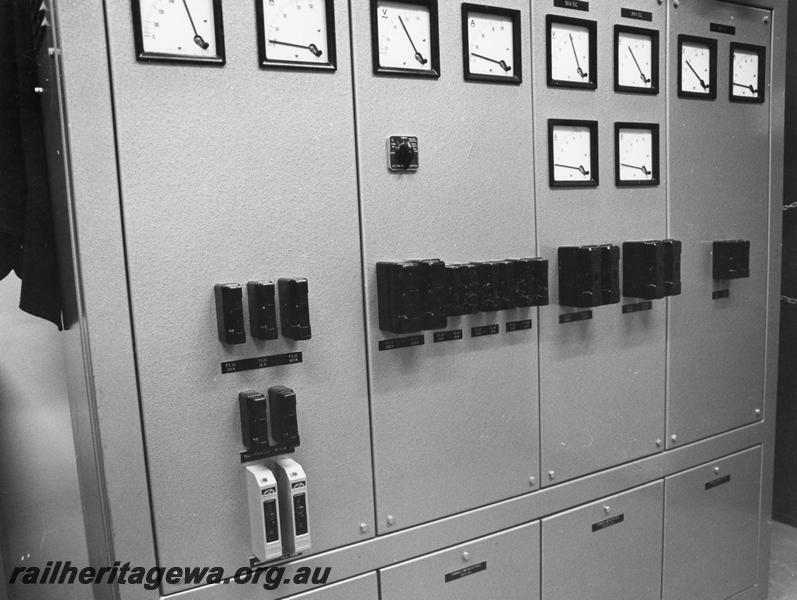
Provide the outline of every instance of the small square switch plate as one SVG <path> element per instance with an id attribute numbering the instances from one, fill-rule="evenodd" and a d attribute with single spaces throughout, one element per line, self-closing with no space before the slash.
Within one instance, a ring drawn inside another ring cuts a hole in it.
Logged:
<path id="1" fill-rule="evenodd" d="M 413 171 L 417 170 L 419 166 L 418 157 L 418 138 L 415 136 L 390 136 L 388 140 L 388 166 L 391 171 Z"/>

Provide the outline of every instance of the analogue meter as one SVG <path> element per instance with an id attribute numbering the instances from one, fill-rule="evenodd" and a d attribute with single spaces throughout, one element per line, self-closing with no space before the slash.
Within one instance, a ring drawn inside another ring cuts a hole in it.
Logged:
<path id="1" fill-rule="evenodd" d="M 404 0 L 400 2 L 389 0 L 371 0 L 373 69 L 375 74 L 388 74 L 412 76 L 439 77 L 440 72 L 439 61 L 437 0 Z"/>
<path id="2" fill-rule="evenodd" d="M 259 58 L 261 67 L 280 67 L 310 69 L 336 69 L 336 58 L 334 17 L 334 0 L 256 0 L 257 13 Z"/>
<path id="3" fill-rule="evenodd" d="M 221 4 L 221 0 L 132 0 L 137 60 L 143 61 L 159 61 L 223 65 L 225 61 Z"/>
<path id="4" fill-rule="evenodd" d="M 713 39 L 682 35 L 678 36 L 678 68 L 677 77 L 679 97 L 703 99 L 715 99 L 717 91 L 717 41 Z"/>
<path id="5" fill-rule="evenodd" d="M 463 53 L 464 75 L 465 79 L 508 83 L 520 83 L 522 79 L 522 60 L 520 30 L 520 12 L 516 10 L 464 3 L 462 9 Z"/>
<path id="6" fill-rule="evenodd" d="M 616 186 L 647 186 L 658 185 L 660 181 L 659 172 L 659 125 L 642 123 L 615 123 L 615 162 Z"/>
<path id="7" fill-rule="evenodd" d="M 615 30 L 614 49 L 615 91 L 625 92 L 655 94 L 659 92 L 659 31 L 616 25 Z"/>
<path id="8" fill-rule="evenodd" d="M 549 121 L 549 175 L 551 187 L 565 187 L 598 186 L 598 125 L 596 121 L 565 120 L 553 120 Z"/>
<path id="9" fill-rule="evenodd" d="M 596 22 L 559 16 L 547 15 L 547 69 L 549 86 L 595 89 L 597 84 Z"/>
<path id="10" fill-rule="evenodd" d="M 738 43 L 730 43 L 730 101 L 761 103 L 765 101 L 766 72 L 766 51 L 764 47 Z"/>

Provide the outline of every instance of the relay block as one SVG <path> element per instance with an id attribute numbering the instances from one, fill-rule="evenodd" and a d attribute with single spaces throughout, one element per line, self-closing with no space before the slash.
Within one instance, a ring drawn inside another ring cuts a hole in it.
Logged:
<path id="1" fill-rule="evenodd" d="M 714 241 L 713 246 L 713 278 L 716 280 L 725 280 L 743 278 L 748 278 L 750 275 L 749 263 L 750 249 L 750 242 L 743 240 L 728 240 L 726 241 Z"/>
<path id="2" fill-rule="evenodd" d="M 624 242 L 622 248 L 623 274 L 623 296 L 648 300 L 659 299 L 669 296 L 679 295 L 681 291 L 680 264 L 681 256 L 681 241 L 669 239 L 663 240 Z"/>
<path id="3" fill-rule="evenodd" d="M 447 327 L 447 317 L 544 305 L 548 305 L 548 262 L 538 257 L 449 265 L 438 259 L 377 263 L 377 280 L 380 330 L 403 334 Z"/>
<path id="4" fill-rule="evenodd" d="M 566 246 L 558 248 L 559 294 L 559 305 L 588 308 L 620 302 L 619 273 L 620 247 L 609 245 Z"/>

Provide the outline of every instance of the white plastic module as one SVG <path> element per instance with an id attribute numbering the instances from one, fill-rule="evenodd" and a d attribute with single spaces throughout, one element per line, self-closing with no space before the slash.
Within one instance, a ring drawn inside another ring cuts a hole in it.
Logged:
<path id="1" fill-rule="evenodd" d="M 309 529 L 309 513 L 307 487 L 307 477 L 302 467 L 295 460 L 288 458 L 281 458 L 276 461 L 274 465 L 278 483 L 280 502 L 284 550 L 289 554 L 294 554 L 311 549 L 311 539 Z"/>
<path id="2" fill-rule="evenodd" d="M 254 465 L 246 467 L 246 473 L 253 553 L 260 561 L 265 561 L 280 557 L 283 554 L 279 514 L 279 498 L 276 479 L 272 471 L 264 465 Z"/>

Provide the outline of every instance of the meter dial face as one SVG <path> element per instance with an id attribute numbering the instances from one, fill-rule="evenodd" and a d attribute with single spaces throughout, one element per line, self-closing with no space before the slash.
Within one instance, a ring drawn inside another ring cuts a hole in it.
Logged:
<path id="1" fill-rule="evenodd" d="M 659 86 L 658 81 L 658 31 L 628 27 L 617 25 L 615 29 L 615 91 L 642 93 L 658 93 Z"/>
<path id="2" fill-rule="evenodd" d="M 732 43 L 730 49 L 731 71 L 730 100 L 740 102 L 764 102 L 765 96 L 764 90 L 766 85 L 765 68 L 766 49 L 762 47 L 736 43 Z"/>
<path id="3" fill-rule="evenodd" d="M 372 0 L 372 30 L 374 71 L 377 75 L 385 73 L 439 77 L 439 56 L 437 26 L 437 0 L 421 0 L 398 2 L 383 0 Z"/>
<path id="4" fill-rule="evenodd" d="M 334 0 L 258 0 L 257 7 L 260 64 L 264 67 L 285 67 L 335 69 Z"/>
<path id="5" fill-rule="evenodd" d="M 550 186 L 558 187 L 597 186 L 598 180 L 597 121 L 549 120 L 549 166 Z"/>
<path id="6" fill-rule="evenodd" d="M 629 123 L 617 123 L 615 127 L 615 135 L 616 185 L 621 186 L 647 186 L 659 184 L 659 124 Z"/>
<path id="7" fill-rule="evenodd" d="M 520 11 L 468 4 L 462 4 L 463 31 L 464 73 L 466 79 L 499 82 L 520 83 L 522 78 L 520 42 Z"/>
<path id="8" fill-rule="evenodd" d="M 717 41 L 710 39 L 681 35 L 678 39 L 678 97 L 706 99 L 716 99 L 717 66 Z"/>
<path id="9" fill-rule="evenodd" d="M 547 43 L 548 85 L 555 87 L 569 87 L 595 89 L 597 84 L 596 26 L 595 22 L 548 15 L 547 20 Z"/>
<path id="10" fill-rule="evenodd" d="M 137 58 L 142 61 L 163 61 L 224 64 L 224 49 L 221 7 L 220 0 L 133 0 L 133 5 Z"/>

